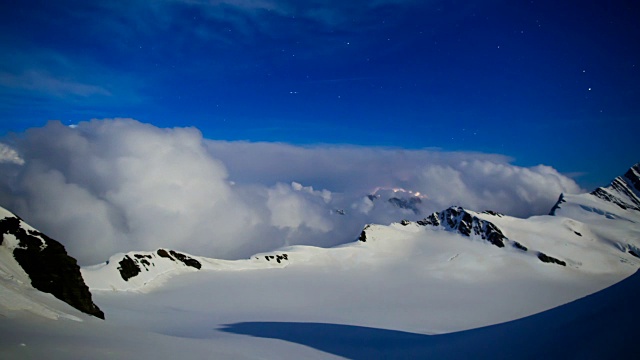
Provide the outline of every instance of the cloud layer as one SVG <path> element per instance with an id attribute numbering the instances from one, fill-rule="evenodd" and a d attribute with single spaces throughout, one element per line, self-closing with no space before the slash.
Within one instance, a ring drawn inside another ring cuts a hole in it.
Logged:
<path id="1" fill-rule="evenodd" d="M 334 245 L 355 239 L 363 225 L 369 222 L 387 223 L 405 218 L 420 218 L 454 204 L 477 210 L 491 209 L 519 216 L 547 213 L 561 192 L 577 192 L 581 190 L 575 182 L 547 166 L 525 168 L 512 165 L 505 156 L 476 153 L 448 153 L 432 150 L 412 150 L 322 145 L 306 147 L 274 143 L 231 142 L 208 140 L 195 128 L 164 129 L 129 119 L 85 121 L 72 128 L 53 121 L 44 127 L 31 129 L 11 140 L 12 147 L 0 146 L 0 205 L 7 207 L 44 232 L 64 243 L 83 265 L 102 262 L 115 252 L 169 247 L 197 254 L 222 258 L 236 258 L 290 244 Z M 399 208 L 386 201 L 390 197 L 409 198 L 418 195 L 417 211 Z M 376 191 L 380 199 L 366 197 Z"/>

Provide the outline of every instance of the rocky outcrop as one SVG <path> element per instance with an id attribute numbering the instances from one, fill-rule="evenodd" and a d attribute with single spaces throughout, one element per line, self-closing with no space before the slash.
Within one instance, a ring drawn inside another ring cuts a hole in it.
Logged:
<path id="1" fill-rule="evenodd" d="M 287 261 L 289 260 L 288 255 L 289 254 L 284 253 L 283 254 L 267 255 L 263 257 L 268 261 L 275 260 L 276 262 L 280 264 L 281 262 L 286 260 Z"/>
<path id="2" fill-rule="evenodd" d="M 426 226 L 442 227 L 447 230 L 456 232 L 467 237 L 475 236 L 479 237 L 483 240 L 487 241 L 493 245 L 501 248 L 505 246 L 505 243 L 509 241 L 499 228 L 491 222 L 481 219 L 473 215 L 461 207 L 451 207 L 441 212 L 437 212 L 433 213 L 426 218 L 422 220 L 417 221 L 417 225 Z M 527 249 L 522 246 L 517 247 L 522 250 Z"/>
<path id="3" fill-rule="evenodd" d="M 361 242 L 366 242 L 367 240 L 367 236 L 366 232 L 370 227 L 370 225 L 366 225 L 361 232 L 361 233 L 358 239 Z"/>
<path id="4" fill-rule="evenodd" d="M 631 210 L 640 212 L 640 163 L 637 163 L 628 170 L 625 174 L 614 179 L 609 186 L 598 188 L 591 192 L 591 194 L 601 199 L 614 204 L 625 210 Z"/>
<path id="5" fill-rule="evenodd" d="M 491 222 L 479 218 L 461 207 L 452 207 L 441 212 L 435 212 L 422 220 L 415 222 L 421 226 L 426 226 L 439 227 L 449 231 L 455 232 L 467 237 L 477 237 L 499 248 L 503 248 L 508 244 L 518 250 L 525 252 L 530 251 L 527 247 L 516 241 L 508 239 L 496 225 Z M 537 258 L 543 262 L 566 266 L 566 262 L 547 255 L 541 252 L 537 252 Z M 484 213 L 489 215 L 502 217 L 502 214 L 485 211 Z M 403 220 L 400 224 L 404 226 L 410 225 L 411 221 Z M 360 237 L 367 237 L 364 229 Z"/>
<path id="6" fill-rule="evenodd" d="M 566 266 L 566 262 L 547 255 L 541 252 L 539 252 L 538 255 L 538 259 L 543 262 L 546 263 L 557 264 L 562 266 Z"/>
<path id="7" fill-rule="evenodd" d="M 536 257 L 541 262 L 563 266 L 567 266 L 566 262 L 557 258 L 548 255 L 535 249 L 531 249 L 517 241 L 507 238 L 499 227 L 493 223 L 477 216 L 478 214 L 472 211 L 468 211 L 461 207 L 452 207 L 440 212 L 435 212 L 423 219 L 415 222 L 407 220 L 403 220 L 399 222 L 400 225 L 405 226 L 415 225 L 427 227 L 433 227 L 459 234 L 466 237 L 480 239 L 499 248 L 505 248 L 509 246 L 514 249 L 530 254 Z M 364 242 L 368 241 L 368 231 L 372 225 L 367 225 L 360 234 L 359 241 Z M 499 217 L 504 217 L 504 215 L 490 211 L 486 211 L 482 214 Z M 636 251 L 630 248 L 629 253 L 634 256 L 639 256 L 640 251 Z M 575 231 L 574 232 L 577 237 L 583 235 Z"/>
<path id="8" fill-rule="evenodd" d="M 82 312 L 104 319 L 104 313 L 93 303 L 91 294 L 83 279 L 76 259 L 68 255 L 63 245 L 40 232 L 33 229 L 16 216 L 9 216 L 0 220 L 0 245 L 2 244 L 6 235 L 12 235 L 17 241 L 17 245 L 13 250 L 13 256 L 29 277 L 33 287 L 45 293 L 49 293 Z"/>
<path id="9" fill-rule="evenodd" d="M 183 263 L 185 265 L 199 270 L 202 266 L 200 262 L 199 261 L 188 256 L 184 254 L 177 252 L 173 250 L 169 250 L 169 256 L 164 255 L 166 256 L 161 255 L 161 252 L 167 253 L 164 249 L 159 249 L 157 252 L 159 256 L 167 257 L 171 259 L 172 258 Z"/>
<path id="10" fill-rule="evenodd" d="M 500 213 L 490 210 L 486 210 L 481 213 L 485 214 L 490 215 L 498 217 L 502 217 L 505 215 L 501 213 Z"/>
<path id="11" fill-rule="evenodd" d="M 549 213 L 549 215 L 554 216 L 556 215 L 556 211 L 561 208 L 561 204 L 565 203 L 566 201 L 562 192 L 554 205 L 551 209 Z"/>
<path id="12" fill-rule="evenodd" d="M 131 253 L 124 255 L 118 263 L 118 270 L 123 280 L 128 281 L 144 272 L 155 271 L 161 271 L 167 265 L 160 265 L 161 262 L 168 260 L 178 267 L 190 267 L 200 271 L 202 264 L 197 260 L 185 254 L 172 250 L 163 249 L 161 248 L 154 253 L 144 252 Z"/>
<path id="13" fill-rule="evenodd" d="M 128 281 L 131 277 L 132 278 L 139 274 L 141 271 L 134 260 L 130 256 L 125 256 L 119 263 L 118 271 L 119 271 L 124 281 Z"/>

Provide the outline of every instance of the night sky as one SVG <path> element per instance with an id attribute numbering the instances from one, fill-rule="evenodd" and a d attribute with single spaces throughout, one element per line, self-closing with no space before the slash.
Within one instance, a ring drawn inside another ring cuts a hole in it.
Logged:
<path id="1" fill-rule="evenodd" d="M 347 144 L 414 149 L 422 148 L 504 154 L 523 167 L 544 163 L 572 176 L 586 188 L 603 185 L 640 159 L 640 5 L 634 1 L 462 1 L 208 0 L 116 1 L 3 1 L 0 7 L 0 136 L 42 126 L 54 118 L 68 125 L 94 118 L 129 117 L 161 127 L 194 126 L 210 139 L 263 141 L 299 144 Z"/>

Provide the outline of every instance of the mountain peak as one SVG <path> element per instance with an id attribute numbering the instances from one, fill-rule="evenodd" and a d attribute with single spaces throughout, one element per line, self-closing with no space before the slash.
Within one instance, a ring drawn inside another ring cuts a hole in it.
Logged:
<path id="1" fill-rule="evenodd" d="M 591 192 L 591 194 L 601 199 L 614 204 L 625 210 L 634 210 L 640 212 L 640 163 L 636 163 L 622 176 L 617 177 L 606 187 L 600 187 Z"/>

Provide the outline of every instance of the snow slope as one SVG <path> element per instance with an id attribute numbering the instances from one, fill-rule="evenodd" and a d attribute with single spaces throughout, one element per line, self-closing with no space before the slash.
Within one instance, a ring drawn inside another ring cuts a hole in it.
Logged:
<path id="1" fill-rule="evenodd" d="M 0 315 L 11 316 L 16 310 L 24 311 L 50 318 L 57 318 L 61 317 L 80 320 L 69 311 L 63 301 L 81 311 L 103 318 L 104 314 L 100 310 L 91 300 L 91 295 L 81 276 L 79 267 L 74 259 L 68 255 L 61 244 L 36 230 L 6 209 L 0 208 Z"/>
<path id="2" fill-rule="evenodd" d="M 259 322 L 228 324 L 223 331 L 263 338 L 278 339 L 305 345 L 332 354 L 354 359 L 393 358 L 412 359 L 419 358 L 442 359 L 618 359 L 632 357 L 636 350 L 637 325 L 640 320 L 634 300 L 640 295 L 640 273 L 600 292 L 576 301 L 530 317 L 497 325 L 453 333 L 433 336 L 365 327 L 319 323 Z"/>
<path id="3" fill-rule="evenodd" d="M 516 319 L 552 308 L 605 288 L 635 272 L 640 262 L 632 256 L 604 247 L 599 238 L 582 242 L 590 234 L 584 229 L 585 236 L 579 237 L 567 227 L 566 219 L 550 216 L 530 221 L 500 215 L 498 222 L 511 242 L 517 241 L 527 247 L 527 252 L 513 246 L 498 247 L 479 236 L 465 236 L 448 227 L 426 226 L 411 222 L 367 226 L 364 232 L 366 240 L 331 248 L 294 246 L 236 261 L 225 261 L 187 255 L 202 264 L 200 270 L 175 263 L 154 253 L 134 253 L 117 255 L 106 264 L 83 269 L 83 273 L 98 302 L 117 321 L 163 334 L 181 334 L 189 337 L 211 332 L 212 324 L 217 325 L 250 321 L 326 322 L 433 334 L 463 330 Z M 120 260 L 126 257 L 133 258 L 150 262 L 139 276 L 125 281 L 116 269 Z M 566 260 L 566 266 L 540 261 L 540 252 Z M 173 322 L 167 324 L 157 319 L 167 315 L 182 318 L 184 324 L 179 331 Z M 493 219 L 494 215 L 465 211 L 475 217 Z M 120 308 L 123 297 L 127 299 L 125 316 Z M 543 225 L 544 231 L 536 232 Z M 119 290 L 127 290 L 127 296 Z"/>

